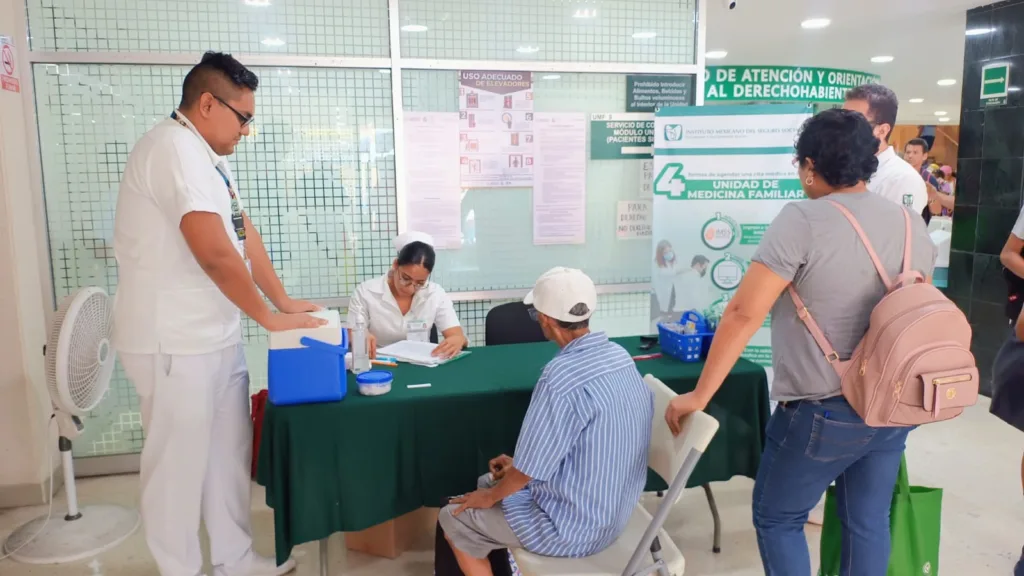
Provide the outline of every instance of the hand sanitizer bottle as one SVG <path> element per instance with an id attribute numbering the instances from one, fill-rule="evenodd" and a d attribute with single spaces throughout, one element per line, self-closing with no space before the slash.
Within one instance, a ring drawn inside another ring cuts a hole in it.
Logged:
<path id="1" fill-rule="evenodd" d="M 358 319 L 352 333 L 352 353 L 353 357 L 352 366 L 352 373 L 359 374 L 370 370 L 370 361 L 367 343 L 368 342 L 366 325 L 364 320 Z"/>

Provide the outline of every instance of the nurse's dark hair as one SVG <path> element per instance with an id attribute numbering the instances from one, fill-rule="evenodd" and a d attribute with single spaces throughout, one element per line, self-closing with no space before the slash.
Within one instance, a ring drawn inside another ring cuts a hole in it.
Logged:
<path id="1" fill-rule="evenodd" d="M 436 254 L 433 248 L 426 243 L 415 241 L 404 246 L 398 253 L 397 262 L 399 266 L 414 265 L 421 265 L 429 271 L 427 272 L 432 272 L 435 264 Z"/>
<path id="2" fill-rule="evenodd" d="M 890 138 L 895 125 L 898 112 L 898 98 L 892 90 L 880 84 L 871 83 L 858 86 L 849 90 L 844 97 L 848 101 L 854 100 L 865 101 L 868 105 L 869 114 L 871 118 L 870 122 L 875 125 L 888 124 L 890 129 L 886 135 L 886 141 Z"/>
<path id="3" fill-rule="evenodd" d="M 256 92 L 259 83 L 258 76 L 229 54 L 211 51 L 204 54 L 199 64 L 193 67 L 183 80 L 182 96 L 179 108 L 184 109 L 190 108 L 198 102 L 202 94 L 207 92 L 220 98 L 231 99 L 234 95 L 227 92 L 245 89 Z"/>
<path id="4" fill-rule="evenodd" d="M 879 143 L 867 119 L 858 112 L 841 109 L 829 109 L 806 120 L 800 131 L 796 145 L 795 156 L 800 165 L 813 169 L 814 174 L 835 189 L 852 187 L 860 182 L 867 182 L 877 169 L 878 163 L 876 155 Z"/>

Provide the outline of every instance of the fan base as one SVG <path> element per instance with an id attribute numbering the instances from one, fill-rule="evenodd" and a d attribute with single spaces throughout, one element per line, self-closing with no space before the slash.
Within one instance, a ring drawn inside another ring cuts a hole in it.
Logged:
<path id="1" fill-rule="evenodd" d="M 47 517 L 43 516 L 23 525 L 12 533 L 4 545 L 4 553 L 9 554 L 12 560 L 29 564 L 61 564 L 86 559 L 116 547 L 135 532 L 140 523 L 140 516 L 135 510 L 109 505 L 97 505 L 80 508 L 81 517 L 73 521 L 64 520 L 62 516 L 56 514 L 47 523 Z"/>

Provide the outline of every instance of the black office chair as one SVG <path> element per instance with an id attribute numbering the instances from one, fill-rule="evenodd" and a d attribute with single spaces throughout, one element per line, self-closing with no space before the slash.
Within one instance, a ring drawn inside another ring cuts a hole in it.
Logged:
<path id="1" fill-rule="evenodd" d="M 542 331 L 539 324 L 530 317 L 528 307 L 521 302 L 512 302 L 497 306 L 490 310 L 486 316 L 485 331 L 485 346 L 542 342 L 547 340 Z"/>

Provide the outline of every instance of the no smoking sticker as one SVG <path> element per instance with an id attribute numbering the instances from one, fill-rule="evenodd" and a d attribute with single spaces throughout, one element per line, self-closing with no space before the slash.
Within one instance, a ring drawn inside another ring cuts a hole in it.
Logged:
<path id="1" fill-rule="evenodd" d="M 4 45 L 2 49 L 2 62 L 5 75 L 12 75 L 14 72 L 14 58 L 13 51 L 8 45 Z"/>
<path id="2" fill-rule="evenodd" d="M 14 45 L 12 39 L 6 36 L 0 36 L 0 89 L 16 93 L 20 92 L 20 82 L 16 74 L 16 61 L 14 51 Z"/>

